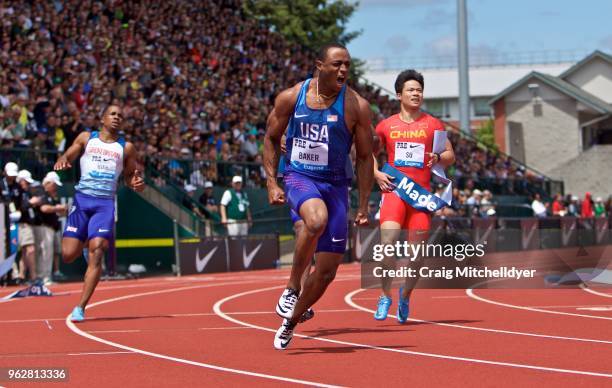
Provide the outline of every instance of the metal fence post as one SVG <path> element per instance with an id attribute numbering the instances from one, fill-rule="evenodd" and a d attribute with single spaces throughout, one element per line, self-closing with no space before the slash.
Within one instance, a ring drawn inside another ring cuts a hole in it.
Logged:
<path id="1" fill-rule="evenodd" d="M 180 260 L 179 241 L 179 237 L 178 224 L 176 219 L 173 219 L 173 227 L 174 243 L 175 259 L 176 275 L 180 277 L 181 275 Z"/>

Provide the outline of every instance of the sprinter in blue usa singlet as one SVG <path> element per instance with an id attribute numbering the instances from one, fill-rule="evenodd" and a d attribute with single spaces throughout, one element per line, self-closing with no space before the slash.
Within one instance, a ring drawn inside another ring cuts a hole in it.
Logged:
<path id="1" fill-rule="evenodd" d="M 315 252 L 326 252 L 343 253 L 346 248 L 348 204 L 347 163 L 350 159 L 349 153 L 352 143 L 352 134 L 346 129 L 344 110 L 344 104 L 346 85 L 343 86 L 334 103 L 327 109 L 310 109 L 306 103 L 306 92 L 312 80 L 308 79 L 302 85 L 294 111 L 289 121 L 286 134 L 286 150 L 284 175 L 285 191 L 290 207 L 298 216 L 301 204 L 312 198 L 320 198 L 327 205 L 328 219 L 326 230 L 320 235 Z"/>
<path id="2" fill-rule="evenodd" d="M 303 225 L 297 234 L 293 265 L 289 281 L 276 306 L 276 312 L 285 319 L 274 337 L 274 348 L 285 349 L 291 340 L 295 325 L 304 320 L 304 315 L 323 294 L 333 279 L 346 247 L 348 235 L 348 189 L 353 167 L 349 165 L 349 153 L 354 141 L 357 158 L 357 173 L 359 188 L 359 207 L 355 219 L 355 225 L 367 225 L 367 204 L 373 181 L 373 160 L 370 154 L 372 147 L 371 111 L 368 103 L 346 84 L 351 61 L 347 49 L 340 45 L 332 44 L 322 48 L 317 58 L 315 76 L 280 93 L 268 118 L 268 125 L 264 146 L 264 166 L 266 170 L 269 202 L 275 204 L 289 203 L 294 221 L 302 219 Z M 281 189 L 276 181 L 281 139 L 286 131 L 286 139 L 283 171 L 285 190 Z M 316 266 L 306 279 L 302 290 L 300 279 L 315 252 Z"/>

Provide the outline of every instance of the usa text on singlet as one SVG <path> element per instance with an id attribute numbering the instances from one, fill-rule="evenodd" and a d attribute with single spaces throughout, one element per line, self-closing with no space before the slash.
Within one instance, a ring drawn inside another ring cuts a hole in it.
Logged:
<path id="1" fill-rule="evenodd" d="M 285 164 L 285 173 L 294 172 L 330 182 L 345 182 L 347 178 L 347 163 L 352 142 L 352 136 L 345 124 L 344 107 L 346 84 L 341 90 L 333 104 L 327 109 L 313 109 L 307 106 L 306 95 L 309 85 L 312 79 L 308 79 L 303 83 L 292 115 L 288 125 L 286 140 L 287 156 Z"/>

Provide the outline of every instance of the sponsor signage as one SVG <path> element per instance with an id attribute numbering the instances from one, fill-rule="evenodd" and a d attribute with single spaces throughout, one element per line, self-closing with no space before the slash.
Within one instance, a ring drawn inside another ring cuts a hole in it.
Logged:
<path id="1" fill-rule="evenodd" d="M 239 271 L 255 269 L 266 269 L 275 268 L 280 257 L 278 239 L 278 235 L 254 235 L 241 237 L 223 237 L 219 236 L 206 238 L 187 238 L 179 241 L 179 254 L 181 274 L 186 275 L 205 273 L 214 273 L 232 271 Z"/>

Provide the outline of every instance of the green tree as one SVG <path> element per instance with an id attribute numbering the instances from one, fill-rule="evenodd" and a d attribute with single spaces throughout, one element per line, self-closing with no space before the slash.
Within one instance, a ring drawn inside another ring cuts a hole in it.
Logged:
<path id="1" fill-rule="evenodd" d="M 489 149 L 495 151 L 499 151 L 496 142 L 495 144 L 494 129 L 494 122 L 491 118 L 478 129 L 476 133 L 476 137 L 478 142 L 483 144 Z"/>
<path id="2" fill-rule="evenodd" d="M 358 6 L 358 2 L 351 3 L 345 0 L 335 0 L 331 1 L 321 0 L 246 0 L 243 4 L 244 11 L 248 15 L 263 21 L 271 26 L 286 39 L 297 43 L 311 50 L 316 50 L 327 43 L 336 42 L 345 45 L 362 33 L 360 31 L 346 32 L 346 24 Z"/>

